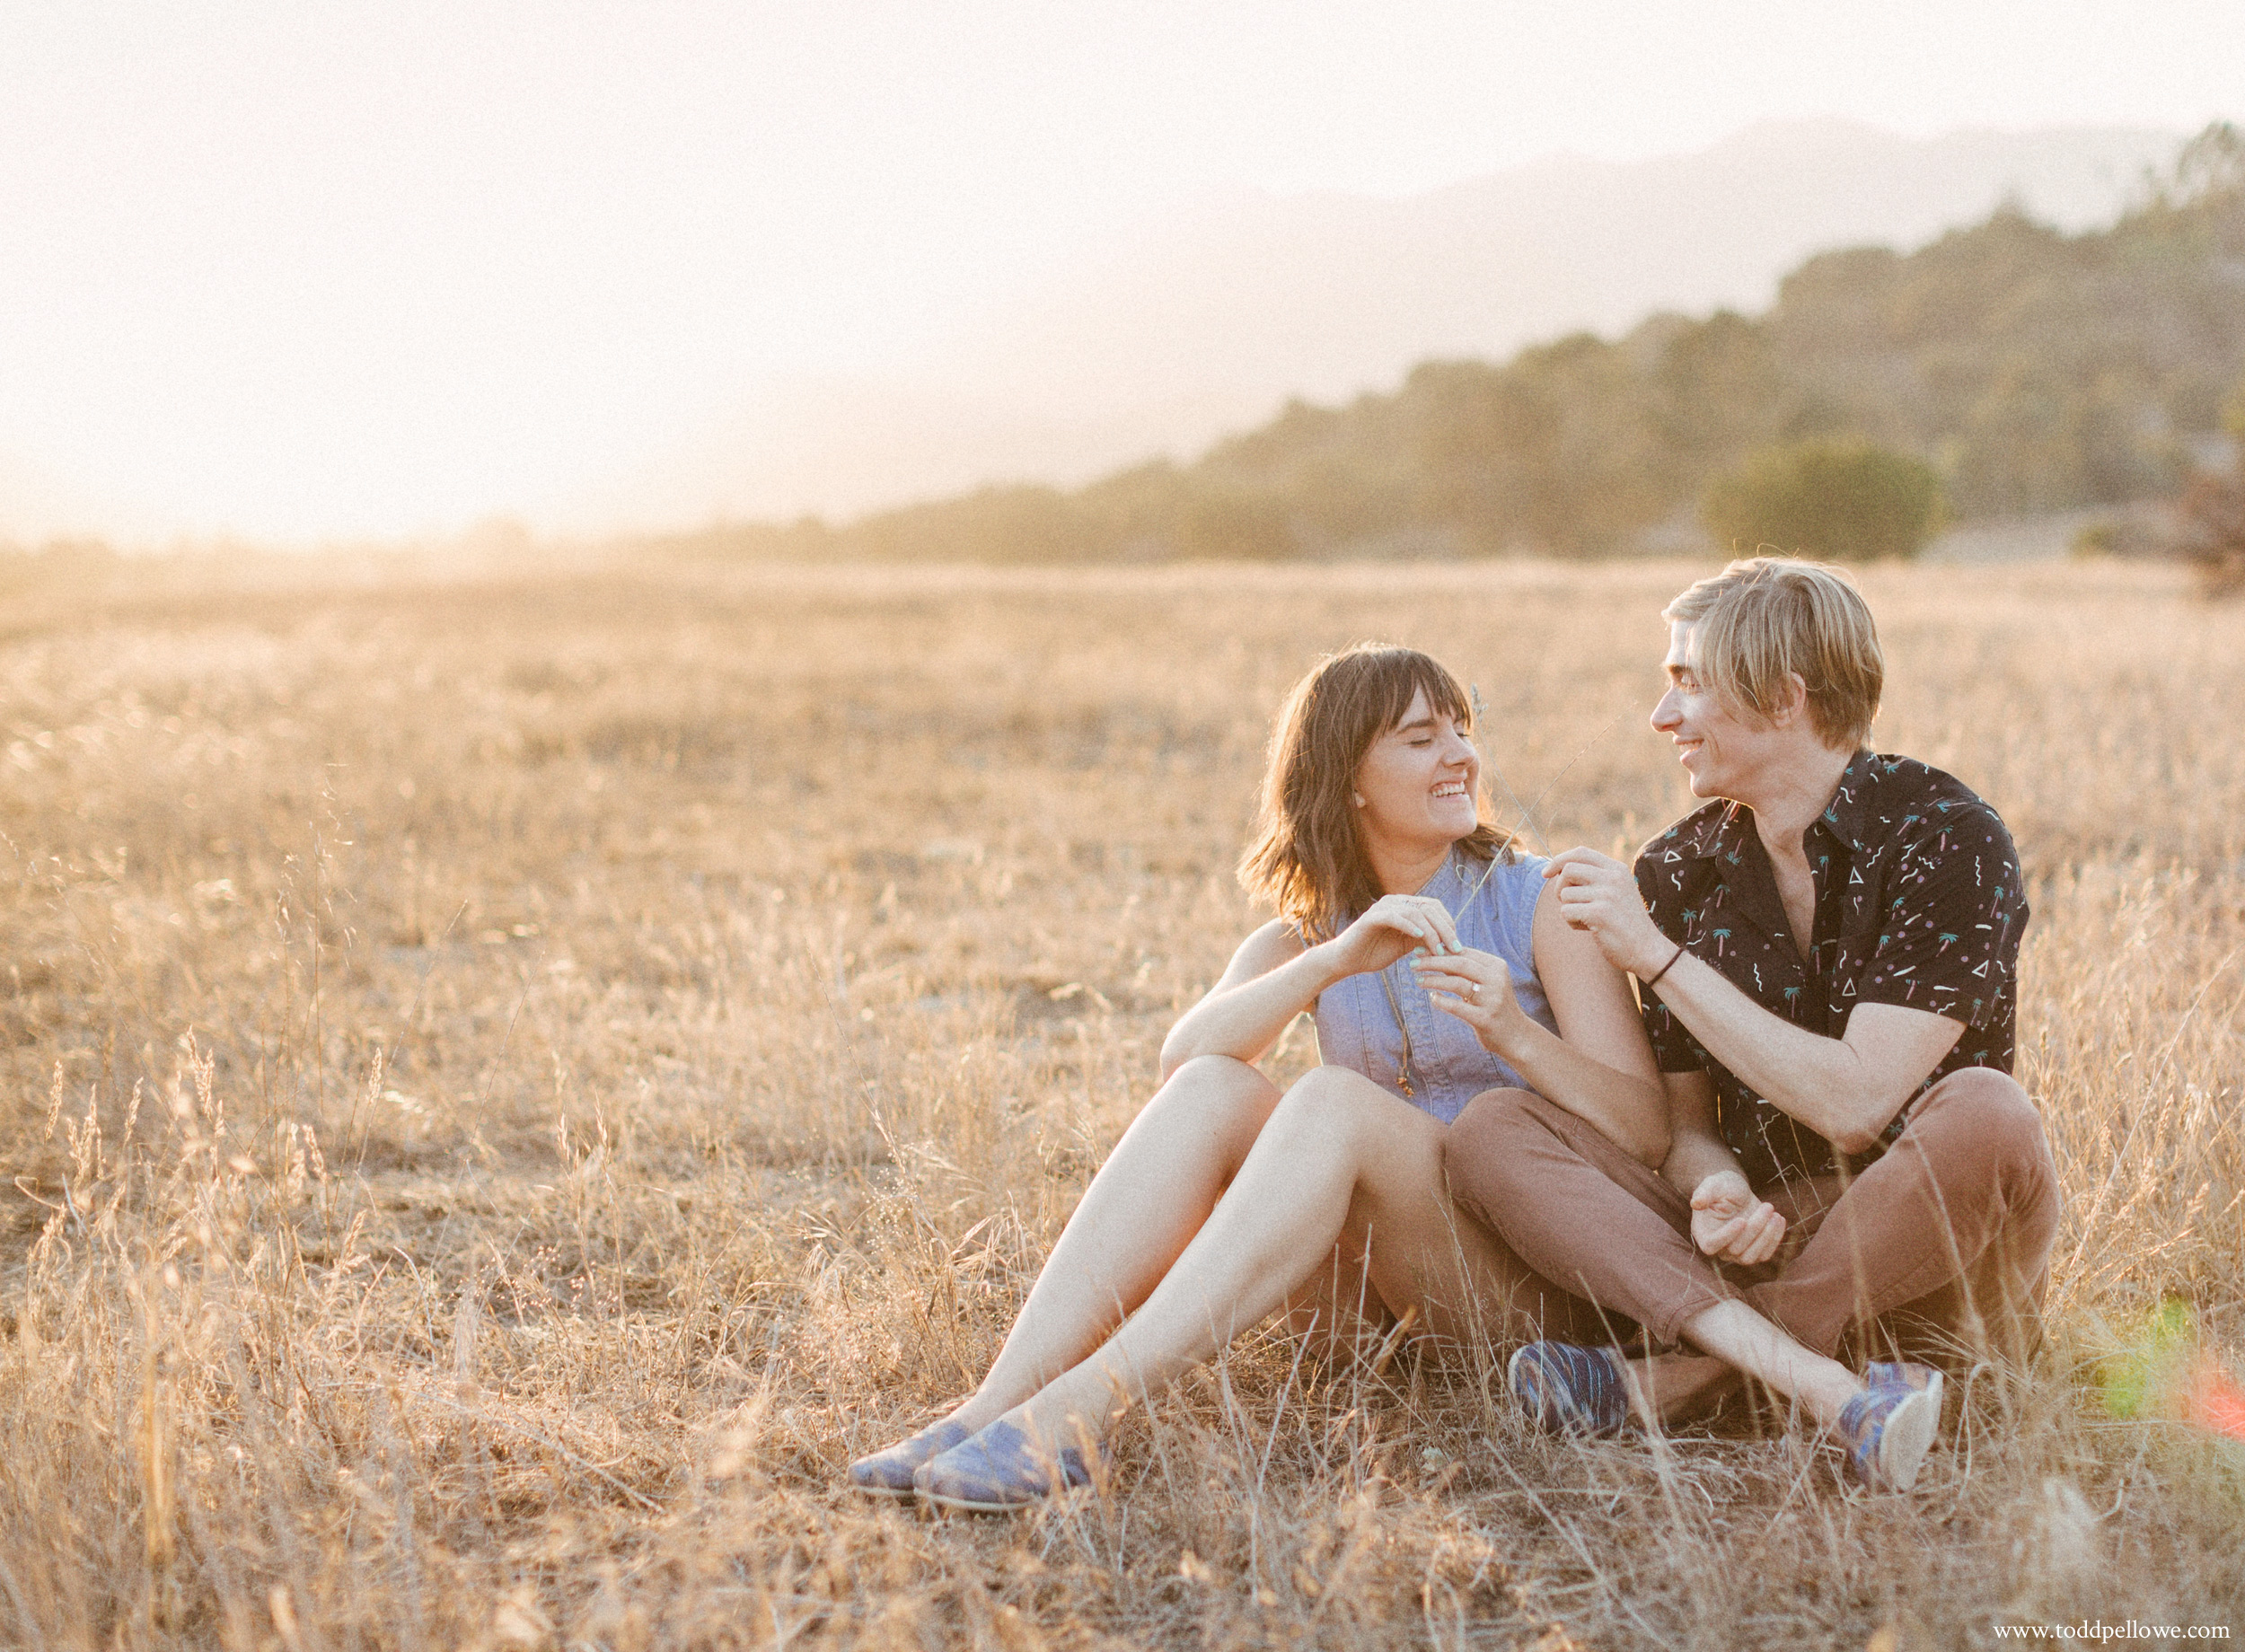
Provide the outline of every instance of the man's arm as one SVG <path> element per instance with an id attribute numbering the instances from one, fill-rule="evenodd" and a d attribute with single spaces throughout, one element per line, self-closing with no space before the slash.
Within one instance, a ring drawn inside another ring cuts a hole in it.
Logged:
<path id="1" fill-rule="evenodd" d="M 1562 910 L 1570 925 L 1590 931 L 1611 962 L 1646 981 L 1658 975 L 1657 995 L 1711 1056 L 1756 1094 L 1849 1154 L 1868 1149 L 1963 1033 L 1963 1024 L 1945 1015 L 1889 1004 L 1862 1004 L 1850 1015 L 1845 1037 L 1834 1039 L 1809 1032 L 1756 1003 L 1712 966 L 1678 948 L 1653 922 L 1630 872 L 1610 857 L 1580 848 L 1554 857 L 1545 874 L 1559 878 Z"/>
<path id="2" fill-rule="evenodd" d="M 1844 1037 L 1835 1039 L 1808 1032 L 1756 1003 L 1712 966 L 1688 953 L 1677 959 L 1655 990 L 1710 1055 L 1747 1086 L 1848 1154 L 1868 1150 L 1961 1036 L 1963 1024 L 1944 1015 L 1887 1004 L 1862 1004 L 1850 1014 Z"/>
<path id="3" fill-rule="evenodd" d="M 1769 1202 L 1756 1199 L 1735 1156 L 1721 1138 L 1717 1127 L 1712 1084 L 1705 1071 L 1701 1070 L 1661 1074 L 1669 1106 L 1671 1147 L 1661 1171 L 1668 1181 L 1692 1200 L 1692 1236 L 1703 1253 L 1749 1266 L 1765 1261 L 1774 1255 L 1787 1226 L 1784 1218 Z"/>
<path id="4" fill-rule="evenodd" d="M 1662 1073 L 1661 1079 L 1668 1106 L 1672 1146 L 1661 1173 L 1671 1184 L 1688 1196 L 1707 1177 L 1723 1173 L 1744 1174 L 1739 1160 L 1721 1137 L 1716 1125 L 1713 1088 L 1709 1075 L 1703 1071 Z"/>

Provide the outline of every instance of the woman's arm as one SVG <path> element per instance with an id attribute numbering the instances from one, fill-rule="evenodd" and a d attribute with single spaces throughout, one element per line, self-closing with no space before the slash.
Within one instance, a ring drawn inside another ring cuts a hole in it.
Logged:
<path id="1" fill-rule="evenodd" d="M 1437 1006 L 1468 1022 L 1486 1047 L 1513 1066 L 1537 1093 L 1574 1112 L 1640 1161 L 1656 1169 L 1669 1156 L 1669 1109 L 1633 998 L 1624 977 L 1607 963 L 1595 941 L 1566 927 L 1549 885 L 1538 898 L 1531 932 L 1536 970 L 1560 1029 L 1558 1037 L 1528 1017 L 1512 992 L 1510 971 L 1500 958 L 1473 952 L 1458 959 L 1422 960 L 1417 968 Z M 1468 989 L 1475 983 L 1483 988 L 1476 1001 Z"/>
<path id="2" fill-rule="evenodd" d="M 1160 1070 L 1164 1080 L 1186 1061 L 1205 1055 L 1222 1055 L 1251 1063 L 1260 1059 L 1295 1015 L 1313 1004 L 1325 988 L 1351 974 L 1384 969 L 1408 952 L 1420 947 L 1437 953 L 1455 952 L 1458 945 L 1453 919 L 1439 901 L 1427 897 L 1393 894 L 1383 897 L 1338 936 L 1315 946 L 1305 946 L 1291 923 L 1275 919 L 1246 937 L 1217 984 L 1175 1024 L 1164 1041 Z"/>
<path id="3" fill-rule="evenodd" d="M 1276 918 L 1246 936 L 1217 983 L 1172 1026 L 1161 1047 L 1160 1071 L 1164 1082 L 1184 1062 L 1202 1056 L 1223 1054 L 1251 1064 L 1263 1056 L 1289 1024 L 1334 980 L 1316 949 L 1305 948 L 1292 924 Z"/>

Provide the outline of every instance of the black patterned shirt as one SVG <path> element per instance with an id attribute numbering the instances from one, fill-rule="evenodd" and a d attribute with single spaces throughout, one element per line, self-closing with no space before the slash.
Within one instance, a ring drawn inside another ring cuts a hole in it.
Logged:
<path id="1" fill-rule="evenodd" d="M 1850 762 L 1827 810 L 1803 835 L 1815 888 L 1815 929 L 1806 960 L 1798 948 L 1750 810 L 1734 802 L 1712 801 L 1646 844 L 1634 864 L 1637 883 L 1656 925 L 1765 1007 L 1813 1033 L 1839 1039 L 1856 1005 L 1880 1002 L 1930 1011 L 1964 1023 L 1965 1032 L 1925 1083 L 1970 1065 L 2011 1071 L 2013 1063 L 2017 953 L 2029 913 L 2013 843 L 1997 813 L 1954 778 L 1913 760 L 1862 751 Z M 1827 1140 L 1756 1094 L 1709 1055 L 1653 989 L 1643 995 L 1642 1019 L 1662 1072 L 1707 1071 L 1714 1085 L 1720 1131 L 1756 1188 L 1792 1174 L 1822 1174 L 1848 1163 Z M 1866 1163 L 1901 1130 L 1906 1105 L 1888 1127 L 1880 1146 L 1851 1162 Z"/>

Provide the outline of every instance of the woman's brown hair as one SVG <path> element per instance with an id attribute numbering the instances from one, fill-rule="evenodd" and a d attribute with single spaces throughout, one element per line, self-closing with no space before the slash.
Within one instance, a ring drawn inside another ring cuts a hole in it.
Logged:
<path id="1" fill-rule="evenodd" d="M 1280 711 L 1271 740 L 1256 825 L 1237 872 L 1249 893 L 1270 901 L 1311 940 L 1334 935 L 1381 896 L 1364 844 L 1351 795 L 1358 769 L 1374 740 L 1399 724 L 1422 690 L 1431 709 L 1470 732 L 1474 713 L 1463 684 L 1438 662 L 1416 650 L 1365 642 L 1322 660 L 1293 688 Z M 1483 861 L 1511 854 L 1511 837 L 1488 823 L 1487 796 L 1475 796 L 1478 825 L 1457 848 Z"/>

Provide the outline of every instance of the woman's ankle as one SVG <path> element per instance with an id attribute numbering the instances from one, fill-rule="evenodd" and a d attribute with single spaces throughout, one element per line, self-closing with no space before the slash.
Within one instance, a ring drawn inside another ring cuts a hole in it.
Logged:
<path id="1" fill-rule="evenodd" d="M 1019 1403 L 1018 1400 L 1008 1401 L 1006 1397 L 978 1393 L 970 1397 L 950 1413 L 946 1420 L 958 1422 L 973 1431 L 979 1431 L 1011 1410 Z"/>

